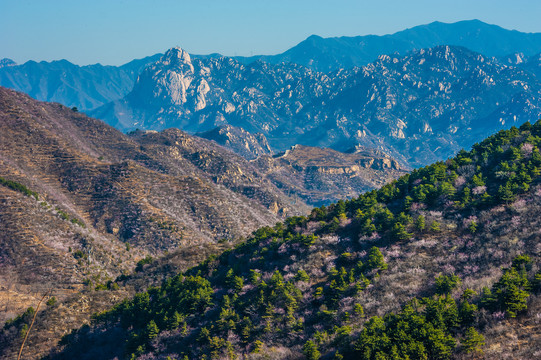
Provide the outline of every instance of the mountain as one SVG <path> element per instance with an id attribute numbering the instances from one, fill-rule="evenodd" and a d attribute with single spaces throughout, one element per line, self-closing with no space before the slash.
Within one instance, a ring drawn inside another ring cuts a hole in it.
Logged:
<path id="1" fill-rule="evenodd" d="M 384 153 L 373 149 L 357 148 L 345 153 L 326 148 L 319 148 L 296 145 L 283 153 L 272 156 L 261 156 L 253 161 L 256 165 L 272 182 L 289 195 L 298 197 L 303 201 L 314 206 L 328 205 L 329 203 L 356 197 L 358 193 L 372 190 L 381 186 L 406 173 L 406 169 L 395 160 Z"/>
<path id="2" fill-rule="evenodd" d="M 383 150 L 404 164 L 418 166 L 449 157 L 461 148 L 467 148 L 492 132 L 541 116 L 541 81 L 524 66 L 512 66 L 460 47 L 440 46 L 417 51 L 405 56 L 382 56 L 375 62 L 364 67 L 327 74 L 313 71 L 303 66 L 292 64 L 271 65 L 260 61 L 245 66 L 231 58 L 193 59 L 181 48 L 170 49 L 160 60 L 146 68 L 140 75 L 132 91 L 122 99 L 112 102 L 88 113 L 124 131 L 138 128 L 159 130 L 171 127 L 177 127 L 190 132 L 204 132 L 226 124 L 242 128 L 251 133 L 263 133 L 274 151 L 283 151 L 296 144 L 333 148 L 342 152 L 357 145 Z"/>
<path id="3" fill-rule="evenodd" d="M 310 209 L 304 201 L 323 203 L 349 198 L 384 181 L 389 181 L 404 173 L 394 160 L 377 153 L 362 158 L 367 167 L 357 174 L 346 173 L 335 175 L 336 180 L 357 177 L 345 191 L 327 190 L 324 182 L 303 183 L 298 171 L 285 166 L 275 175 L 282 158 L 269 158 L 272 170 L 235 154 L 213 141 L 190 135 L 178 129 L 160 131 L 136 131 L 124 134 L 102 122 L 59 104 L 39 102 L 23 94 L 0 87 L 0 232 L 0 321 L 5 326 L 0 332 L 0 357 L 9 356 L 14 323 L 10 321 L 38 302 L 35 298 L 48 293 L 55 298 L 46 307 L 51 313 L 37 327 L 39 336 L 30 340 L 35 356 L 42 355 L 68 331 L 89 321 L 92 313 L 105 310 L 123 298 L 161 283 L 166 276 L 193 266 L 210 256 L 230 248 L 261 226 L 272 225 L 288 216 L 307 214 Z M 347 169 L 354 165 L 338 158 L 330 166 Z M 326 159 L 314 159 L 315 166 L 326 167 Z M 370 161 L 374 164 L 389 163 L 389 168 L 369 165 Z M 290 190 L 292 178 L 299 182 Z M 319 186 L 316 195 L 312 189 Z"/>
<path id="4" fill-rule="evenodd" d="M 0 60 L 0 68 L 14 66 L 16 66 L 16 64 L 13 60 L 6 58 Z"/>
<path id="5" fill-rule="evenodd" d="M 0 162 L 2 170 L 0 177 L 0 238 L 2 283 L 8 285 L 0 291 L 14 303 L 2 317 L 3 321 L 15 309 L 28 306 L 32 298 L 28 295 L 51 287 L 63 297 L 81 289 L 84 281 L 107 281 L 132 270 L 136 262 L 147 255 L 157 255 L 180 248 L 197 249 L 201 244 L 211 248 L 219 241 L 235 241 L 264 224 L 273 224 L 285 215 L 306 213 L 309 208 L 300 201 L 293 202 L 244 159 L 207 140 L 193 137 L 174 129 L 161 133 L 139 133 L 127 136 L 98 120 L 92 119 L 58 104 L 41 103 L 7 89 L 0 87 Z"/>
<path id="6" fill-rule="evenodd" d="M 529 71 L 536 75 L 539 78 L 541 78 L 541 53 L 540 53 L 526 59 L 526 61 L 521 62 L 517 65 L 527 71 Z"/>
<path id="7" fill-rule="evenodd" d="M 541 52 L 541 33 L 526 33 L 505 29 L 476 20 L 448 23 L 436 22 L 411 28 L 392 34 L 380 36 L 371 35 L 350 37 L 323 38 L 314 34 L 283 54 L 233 58 L 241 63 L 249 64 L 258 60 L 274 64 L 287 63 L 299 64 L 319 72 L 329 72 L 367 65 L 375 61 L 382 55 L 406 55 L 411 51 L 443 45 L 461 46 L 482 54 L 486 57 L 502 57 L 521 52 L 526 58 Z M 162 54 L 156 54 L 118 67 L 101 65 L 77 66 L 66 61 L 38 62 L 30 61 L 19 66 L 9 59 L 0 60 L 0 85 L 24 92 L 39 100 L 46 101 L 55 101 L 70 107 L 74 106 L 81 110 L 90 110 L 121 98 L 131 91 L 137 77 L 144 67 L 159 59 Z M 192 55 L 192 58 L 204 60 L 222 58 L 220 54 Z"/>
<path id="8" fill-rule="evenodd" d="M 211 140 L 227 148 L 249 160 L 253 160 L 262 155 L 271 155 L 273 153 L 267 140 L 262 133 L 252 134 L 243 129 L 229 125 L 222 125 L 208 131 L 196 134 L 197 136 Z"/>
<path id="9" fill-rule="evenodd" d="M 66 60 L 47 62 L 41 62 L 29 61 L 21 65 L 17 65 L 9 59 L 3 59 L 0 64 L 0 86 L 11 88 L 28 94 L 37 100 L 57 102 L 69 107 L 76 107 L 81 110 L 89 110 L 124 96 L 131 90 L 138 75 L 146 65 L 157 60 L 162 54 L 158 54 L 141 59 L 135 60 L 121 66 L 104 66 L 99 64 L 84 66 L 75 65 Z"/>
<path id="10" fill-rule="evenodd" d="M 348 37 L 339 37 L 325 38 L 313 35 L 282 54 L 244 58 L 237 59 L 248 64 L 256 59 L 275 64 L 287 62 L 303 65 L 317 71 L 326 72 L 364 66 L 374 61 L 381 55 L 405 54 L 411 51 L 443 45 L 460 46 L 482 54 L 488 57 L 499 57 L 514 53 L 523 53 L 528 57 L 541 52 L 541 33 L 525 33 L 514 30 L 509 30 L 477 20 L 469 20 L 453 23 L 434 22 L 426 25 L 418 26 L 391 34 L 380 36 L 372 35 Z"/>
<path id="11" fill-rule="evenodd" d="M 292 217 L 272 227 L 262 227 L 240 244 L 164 281 L 158 286 L 124 300 L 110 310 L 95 315 L 93 323 L 67 335 L 50 355 L 49 359 L 137 358 L 142 359 L 215 359 L 223 358 L 270 359 L 399 359 L 536 358 L 541 347 L 541 325 L 536 315 L 541 309 L 541 265 L 539 234 L 541 206 L 541 121 L 501 131 L 448 160 L 415 170 L 392 183 L 348 201 L 314 209 L 309 216 Z M 23 327 L 23 319 L 9 327 L 15 331 Z"/>

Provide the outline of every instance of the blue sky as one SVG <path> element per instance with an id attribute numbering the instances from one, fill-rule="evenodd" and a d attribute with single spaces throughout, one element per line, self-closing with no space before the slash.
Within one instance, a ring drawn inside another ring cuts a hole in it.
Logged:
<path id="1" fill-rule="evenodd" d="M 314 33 L 324 37 L 375 34 L 387 34 L 434 21 L 453 22 L 462 20 L 477 19 L 506 28 L 527 32 L 541 32 L 541 0 L 445 0 L 356 0 L 313 1 L 299 0 L 88 0 L 0 0 L 0 58 L 9 57 L 17 62 L 65 59 L 80 65 L 96 63 L 115 65 L 160 52 L 174 46 L 180 46 L 195 54 L 218 52 L 225 55 L 273 54 L 282 52 Z"/>

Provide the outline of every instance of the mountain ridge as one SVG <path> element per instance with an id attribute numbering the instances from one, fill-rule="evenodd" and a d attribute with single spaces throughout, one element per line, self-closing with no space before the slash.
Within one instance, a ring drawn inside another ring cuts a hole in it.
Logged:
<path id="1" fill-rule="evenodd" d="M 263 133 L 274 151 L 282 151 L 296 144 L 334 148 L 342 152 L 358 144 L 386 151 L 403 164 L 418 166 L 450 156 L 461 148 L 466 148 L 490 133 L 528 119 L 540 117 L 541 111 L 541 82 L 535 75 L 538 64 L 533 56 L 531 71 L 527 62 L 518 66 L 507 65 L 494 58 L 489 58 L 462 47 L 440 46 L 420 50 L 404 56 L 381 55 L 378 60 L 364 67 L 338 71 L 331 74 L 319 73 L 300 65 L 284 64 L 273 65 L 260 61 L 244 65 L 232 58 L 192 59 L 180 48 L 170 49 L 162 59 L 145 69 L 131 93 L 124 98 L 89 113 L 121 129 L 130 130 L 138 127 L 158 130 L 173 126 L 192 132 L 202 132 L 226 124 L 243 128 L 251 133 Z M 457 138 L 456 132 L 465 133 L 467 137 Z M 175 57 L 178 61 L 172 64 L 167 57 Z"/>
<path id="2" fill-rule="evenodd" d="M 0 66 L 0 85 L 27 93 L 37 100 L 59 102 L 69 107 L 76 107 L 81 110 L 88 110 L 104 104 L 114 99 L 124 96 L 132 87 L 140 71 L 148 64 L 156 60 L 160 54 L 140 59 L 136 59 L 120 66 L 106 66 L 99 64 L 80 66 L 73 64 L 66 60 L 57 60 L 49 62 L 43 61 L 38 62 L 31 60 L 19 66 L 12 61 L 7 65 Z"/>
<path id="3" fill-rule="evenodd" d="M 441 45 L 449 45 L 462 46 L 489 57 L 498 57 L 521 51 L 528 56 L 541 52 L 541 33 L 523 33 L 516 30 L 508 30 L 496 25 L 487 24 L 479 20 L 465 20 L 453 23 L 445 23 L 437 21 L 424 25 L 420 25 L 390 34 L 382 35 L 347 36 L 330 37 L 326 38 L 316 35 L 312 35 L 297 45 L 280 54 L 274 55 L 249 57 L 245 59 L 239 58 L 241 62 L 249 62 L 255 59 L 261 59 L 270 63 L 291 62 L 303 65 L 318 71 L 328 72 L 344 68 L 351 68 L 355 66 L 363 66 L 374 61 L 381 55 L 392 55 L 396 52 L 402 55 L 409 51 Z"/>
<path id="4" fill-rule="evenodd" d="M 260 59 L 272 63 L 290 62 L 303 65 L 313 70 L 326 72 L 366 65 L 374 61 L 381 55 L 391 55 L 396 52 L 405 55 L 408 51 L 440 45 L 461 45 L 488 56 L 502 57 L 514 53 L 523 53 L 530 56 L 541 52 L 540 33 L 527 33 L 504 29 L 496 25 L 490 25 L 478 20 L 468 20 L 454 23 L 434 22 L 430 24 L 421 25 L 392 34 L 326 38 L 313 35 L 281 54 L 246 57 L 232 57 L 245 65 Z M 0 85 L 23 91 L 41 101 L 57 101 L 69 107 L 75 106 L 83 110 L 88 110 L 125 96 L 130 91 L 137 76 L 144 66 L 158 59 L 162 54 L 156 54 L 140 60 L 135 60 L 121 66 L 103 66 L 99 64 L 77 67 L 77 69 L 59 68 L 53 63 L 30 61 L 21 65 L 17 65 L 10 61 L 10 66 L 0 66 Z M 223 57 L 219 54 L 192 55 L 193 58 L 206 59 Z M 114 84 L 110 89 L 103 85 L 104 80 Z M 84 92 L 82 98 L 78 92 Z"/>
<path id="5" fill-rule="evenodd" d="M 51 355 L 52 359 L 104 357 L 155 359 L 169 357 L 194 359 L 244 356 L 249 359 L 336 358 L 340 359 L 423 358 L 429 359 L 506 358 L 524 358 L 536 356 L 541 342 L 541 324 L 534 316 L 540 309 L 541 278 L 539 250 L 539 227 L 541 208 L 541 120 L 498 132 L 451 159 L 418 169 L 392 183 L 348 201 L 340 201 L 328 207 L 315 208 L 309 216 L 288 218 L 285 222 L 257 230 L 244 242 L 218 256 L 212 256 L 197 266 L 164 281 L 162 285 L 125 300 L 110 310 L 96 315 L 94 324 L 70 334 Z"/>

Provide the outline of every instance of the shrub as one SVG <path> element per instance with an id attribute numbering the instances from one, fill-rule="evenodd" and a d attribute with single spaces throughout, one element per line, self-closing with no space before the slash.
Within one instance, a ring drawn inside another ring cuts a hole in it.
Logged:
<path id="1" fill-rule="evenodd" d="M 29 189 L 24 185 L 17 182 L 0 177 L 0 185 L 6 186 L 7 187 L 11 189 L 22 193 L 27 196 L 32 197 L 34 197 L 38 201 L 39 197 L 37 193 Z"/>
<path id="2" fill-rule="evenodd" d="M 146 256 L 146 257 L 138 261 L 136 265 L 135 271 L 138 272 L 142 271 L 144 266 L 144 265 L 152 263 L 153 259 L 153 257 L 149 255 Z"/>

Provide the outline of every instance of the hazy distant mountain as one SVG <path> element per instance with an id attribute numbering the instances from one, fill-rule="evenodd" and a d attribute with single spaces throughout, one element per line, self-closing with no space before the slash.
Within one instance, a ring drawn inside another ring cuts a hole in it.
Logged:
<path id="1" fill-rule="evenodd" d="M 270 63 L 291 62 L 309 67 L 315 70 L 327 72 L 343 68 L 347 69 L 356 66 L 362 66 L 376 60 L 379 55 L 398 53 L 402 55 L 411 50 L 434 47 L 440 45 L 449 45 L 462 46 L 490 57 L 499 57 L 514 53 L 523 53 L 526 57 L 541 52 L 541 33 L 525 33 L 513 30 L 509 30 L 477 20 L 470 20 L 451 23 L 434 22 L 426 25 L 418 26 L 392 34 L 380 36 L 373 35 L 346 37 L 323 38 L 319 36 L 313 35 L 292 48 L 281 54 L 266 56 L 258 56 L 238 59 L 244 62 L 250 62 L 258 58 Z"/>
<path id="2" fill-rule="evenodd" d="M 12 66 L 16 66 L 16 64 L 13 60 L 6 58 L 0 60 L 0 68 Z"/>
<path id="3" fill-rule="evenodd" d="M 476 20 L 471 20 L 448 24 L 439 22 L 418 26 L 389 35 L 379 36 L 372 35 L 348 37 L 324 38 L 314 35 L 281 54 L 249 57 L 233 57 L 241 63 L 248 64 L 258 60 L 276 64 L 284 62 L 289 62 L 302 65 L 314 70 L 326 72 L 366 65 L 374 61 L 381 55 L 398 53 L 404 55 L 408 52 L 416 49 L 429 48 L 439 45 L 459 45 L 489 57 L 501 57 L 517 53 L 526 58 L 541 52 L 541 33 L 524 33 L 505 29 Z M 30 61 L 22 65 L 17 65 L 9 59 L 0 60 L 0 85 L 24 92 L 39 100 L 59 102 L 70 107 L 75 106 L 82 110 L 89 110 L 118 99 L 130 92 L 138 75 L 145 66 L 159 59 L 162 54 L 157 54 L 140 60 L 136 60 L 119 67 L 98 65 L 78 66 L 65 61 L 39 62 Z M 219 59 L 222 55 L 214 53 L 207 55 L 192 55 L 192 59 Z"/>
<path id="4" fill-rule="evenodd" d="M 131 90 L 138 75 L 145 66 L 157 60 L 162 54 L 158 54 L 141 59 L 135 60 L 121 66 L 104 66 L 99 64 L 84 66 L 75 65 L 66 60 L 47 62 L 41 62 L 29 61 L 21 65 L 16 65 L 11 59 L 3 59 L 0 63 L 0 85 L 27 93 L 37 100 L 58 102 L 69 107 L 75 106 L 80 110 L 86 110 L 94 108 L 124 96 Z"/>
<path id="5" fill-rule="evenodd" d="M 431 49 L 417 51 L 405 56 L 382 56 L 375 62 L 365 67 L 325 74 L 294 64 L 271 65 L 260 61 L 244 65 L 230 58 L 191 59 L 188 53 L 179 48 L 170 49 L 160 60 L 146 68 L 139 77 L 132 92 L 122 99 L 104 106 L 90 113 L 121 130 L 179 128 L 195 132 L 206 131 L 225 124 L 241 127 L 252 133 L 263 133 L 275 150 L 284 150 L 296 144 L 326 147 L 345 150 L 358 144 L 384 150 L 406 163 L 418 165 L 448 157 L 461 148 L 470 146 L 492 132 L 541 115 L 541 83 L 535 75 L 522 67 L 512 66 L 460 47 L 439 46 Z"/>

